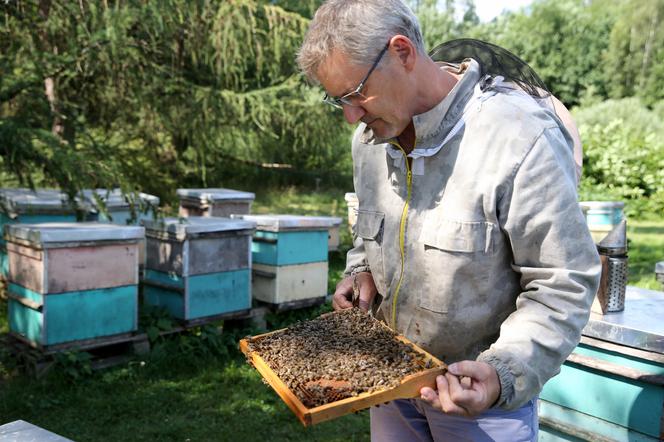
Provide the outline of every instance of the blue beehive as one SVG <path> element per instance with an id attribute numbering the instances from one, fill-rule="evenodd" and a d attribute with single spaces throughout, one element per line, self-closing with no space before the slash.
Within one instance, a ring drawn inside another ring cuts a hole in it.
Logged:
<path id="1" fill-rule="evenodd" d="M 158 208 L 160 201 L 158 197 L 140 192 L 123 194 L 122 189 L 115 189 L 111 190 L 103 189 L 86 189 L 82 191 L 83 199 L 91 206 L 91 216 L 95 221 L 112 223 L 120 225 L 128 225 L 132 224 L 137 225 L 143 220 L 149 220 L 155 218 L 154 214 Z M 103 213 L 102 204 L 105 208 L 107 213 Z M 132 204 L 135 215 L 132 217 Z"/>
<path id="2" fill-rule="evenodd" d="M 10 332 L 36 346 L 49 346 L 127 334 L 137 330 L 138 290 L 138 242 L 144 235 L 143 227 L 125 227 L 107 224 L 91 223 L 47 223 L 43 224 L 17 224 L 5 226 L 9 264 L 8 285 Z"/>
<path id="3" fill-rule="evenodd" d="M 146 304 L 165 307 L 175 317 L 186 321 L 217 316 L 227 313 L 249 309 L 251 305 L 251 251 L 251 237 L 256 224 L 248 221 L 209 217 L 192 217 L 188 218 L 168 218 L 162 221 L 145 221 L 146 231 L 146 268 L 143 280 L 144 288 L 144 300 Z"/>
<path id="4" fill-rule="evenodd" d="M 272 304 L 279 304 L 323 297 L 327 294 L 328 252 L 328 241 L 329 229 L 336 225 L 336 218 L 326 217 L 284 215 L 243 215 L 237 217 L 257 223 L 257 230 L 252 242 L 253 278 L 253 295 L 255 299 Z"/>
<path id="5" fill-rule="evenodd" d="M 7 188 L 0 190 L 0 229 L 9 224 L 24 223 L 28 224 L 50 222 L 73 222 L 77 220 L 76 211 L 77 207 L 72 206 L 68 200 L 66 195 L 59 191 L 48 189 Z M 8 271 L 7 254 L 5 240 L 0 237 L 0 277 L 6 278 Z M 83 205 L 80 201 L 75 201 L 80 210 L 87 211 L 87 205 Z"/>

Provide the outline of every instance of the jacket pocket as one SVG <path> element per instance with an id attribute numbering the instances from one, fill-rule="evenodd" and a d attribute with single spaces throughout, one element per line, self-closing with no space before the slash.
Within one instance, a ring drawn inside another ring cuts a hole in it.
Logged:
<path id="1" fill-rule="evenodd" d="M 493 236 L 496 224 L 484 221 L 462 221 L 446 219 L 435 216 L 435 213 L 430 213 L 425 219 L 420 235 L 419 241 L 424 249 L 426 279 L 425 290 L 421 293 L 419 306 L 424 309 L 440 313 L 447 313 L 464 307 L 463 296 L 479 299 L 489 291 L 487 271 L 493 250 Z"/>
<path id="2" fill-rule="evenodd" d="M 385 215 L 381 212 L 376 212 L 363 210 L 359 210 L 357 216 L 357 235 L 364 240 L 374 241 L 378 243 L 382 243 L 382 234 Z"/>
<path id="3" fill-rule="evenodd" d="M 363 210 L 359 210 L 357 214 L 356 234 L 363 242 L 366 258 L 379 293 L 384 294 L 386 291 L 382 244 L 385 217 L 385 213 Z"/>

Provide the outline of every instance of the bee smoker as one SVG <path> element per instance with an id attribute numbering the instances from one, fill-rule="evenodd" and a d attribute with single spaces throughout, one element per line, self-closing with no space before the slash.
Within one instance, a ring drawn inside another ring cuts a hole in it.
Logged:
<path id="1" fill-rule="evenodd" d="M 621 219 L 623 220 L 596 245 L 601 259 L 602 269 L 600 283 L 593 310 L 602 314 L 624 311 L 625 297 L 628 269 L 627 243 L 626 230 L 626 219 Z"/>

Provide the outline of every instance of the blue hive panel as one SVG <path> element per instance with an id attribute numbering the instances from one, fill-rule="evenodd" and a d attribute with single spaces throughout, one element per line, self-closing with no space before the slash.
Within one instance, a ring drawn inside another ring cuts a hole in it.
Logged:
<path id="1" fill-rule="evenodd" d="M 138 291 L 137 285 L 62 293 L 51 295 L 43 295 L 10 282 L 8 291 L 12 297 L 29 300 L 34 305 L 31 307 L 15 299 L 11 299 L 9 308 L 10 330 L 39 345 L 45 346 L 69 342 L 110 336 L 137 331 Z"/>
<path id="2" fill-rule="evenodd" d="M 310 263 L 315 262 L 327 261 L 328 249 L 328 230 L 270 232 L 258 230 L 255 234 L 252 243 L 252 259 L 254 263 L 278 266 Z"/>
<path id="3" fill-rule="evenodd" d="M 190 320 L 223 314 L 247 309 L 251 307 L 251 276 L 250 269 L 244 269 L 184 277 L 148 269 L 147 268 L 144 279 L 144 303 L 166 308 L 173 317 L 184 320 Z"/>

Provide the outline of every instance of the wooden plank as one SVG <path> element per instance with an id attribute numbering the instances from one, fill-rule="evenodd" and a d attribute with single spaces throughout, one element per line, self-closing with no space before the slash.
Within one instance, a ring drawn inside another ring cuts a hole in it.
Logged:
<path id="1" fill-rule="evenodd" d="M 189 267 L 186 271 L 188 276 L 216 273 L 248 268 L 250 267 L 250 235 L 238 236 L 233 235 L 219 238 L 199 238 L 190 240 L 189 257 Z"/>
<path id="2" fill-rule="evenodd" d="M 36 302 L 29 299 L 11 293 L 7 293 L 6 298 L 14 300 L 23 305 L 33 310 L 41 311 L 43 304 L 42 302 Z"/>
<path id="3" fill-rule="evenodd" d="M 631 356 L 660 364 L 664 364 L 664 354 L 652 352 L 635 348 L 598 339 L 584 336 L 582 336 L 580 343 L 590 346 L 617 353 L 623 355 Z"/>
<path id="4" fill-rule="evenodd" d="M 80 247 L 48 250 L 47 268 L 48 288 L 48 293 L 58 293 L 117 287 L 138 284 L 137 272 L 138 264 L 138 243 L 119 245 L 111 245 L 91 247 Z"/>
<path id="5" fill-rule="evenodd" d="M 436 377 L 445 373 L 447 369 L 447 365 L 403 336 L 397 335 L 397 339 L 411 346 L 417 352 L 422 354 L 426 361 L 430 361 L 433 367 L 403 378 L 399 386 L 392 388 L 369 393 L 363 393 L 357 396 L 344 399 L 313 408 L 307 408 L 259 355 L 249 349 L 249 341 L 260 339 L 273 334 L 282 332 L 287 329 L 282 329 L 240 340 L 240 348 L 243 353 L 302 423 L 307 426 L 333 419 L 377 405 L 397 399 L 405 399 L 419 397 L 421 388 L 427 386 L 436 389 Z M 320 316 L 328 316 L 332 312 Z M 381 323 L 384 327 L 388 327 Z"/>
<path id="6" fill-rule="evenodd" d="M 229 218 L 233 214 L 242 215 L 249 214 L 251 210 L 252 201 L 235 201 L 231 200 L 229 201 L 214 201 L 205 216 L 220 217 Z"/>
<path id="7" fill-rule="evenodd" d="M 22 286 L 39 293 L 44 293 L 46 288 L 45 283 L 44 251 L 21 245 L 14 243 L 7 243 L 8 257 L 9 265 L 8 280 Z"/>
<path id="8" fill-rule="evenodd" d="M 630 379 L 648 383 L 659 386 L 664 386 L 664 376 L 656 374 L 645 372 L 628 367 L 616 364 L 593 357 L 572 353 L 567 359 L 567 361 L 610 374 Z"/>
<path id="9" fill-rule="evenodd" d="M 282 266 L 275 266 L 253 263 L 252 296 L 257 300 L 276 305 L 296 301 L 317 298 L 327 295 L 328 261 Z M 273 277 L 267 277 L 263 275 L 276 275 Z"/>

